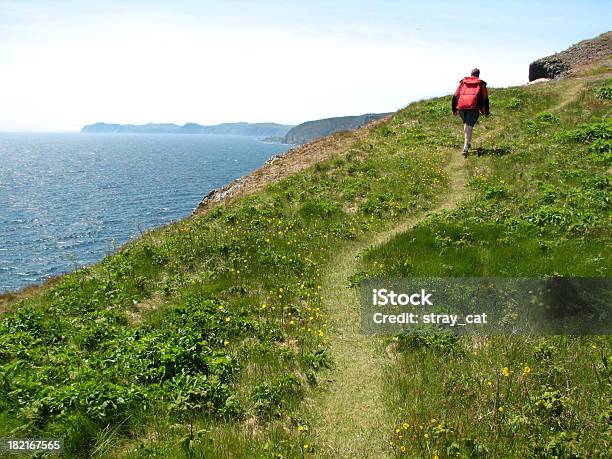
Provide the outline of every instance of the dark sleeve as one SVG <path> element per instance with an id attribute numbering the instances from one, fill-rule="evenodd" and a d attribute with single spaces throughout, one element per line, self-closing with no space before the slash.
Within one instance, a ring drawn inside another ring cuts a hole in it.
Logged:
<path id="1" fill-rule="evenodd" d="M 485 82 L 483 85 L 482 91 L 483 99 L 483 106 L 484 114 L 489 116 L 490 112 L 488 90 Z"/>
<path id="2" fill-rule="evenodd" d="M 458 98 L 461 86 L 462 80 L 461 80 L 454 94 L 452 99 L 451 106 L 452 112 L 453 114 L 457 112 L 457 108 Z"/>

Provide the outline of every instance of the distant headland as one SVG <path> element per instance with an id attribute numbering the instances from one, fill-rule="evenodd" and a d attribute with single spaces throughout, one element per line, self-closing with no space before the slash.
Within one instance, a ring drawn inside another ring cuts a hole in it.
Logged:
<path id="1" fill-rule="evenodd" d="M 127 124 L 111 124 L 101 122 L 85 126 L 81 129 L 81 133 L 112 133 L 116 134 L 127 133 L 150 134 L 217 134 L 251 136 L 263 137 L 265 142 L 292 144 L 302 144 L 342 131 L 354 130 L 364 125 L 389 115 L 389 113 L 375 113 L 356 116 L 344 116 L 307 121 L 296 126 L 276 123 L 248 123 L 244 122 L 230 123 L 225 123 L 214 125 L 203 125 L 195 123 L 187 123 L 181 126 L 173 123 L 150 123 L 141 125 Z"/>
<path id="2" fill-rule="evenodd" d="M 126 124 L 112 124 L 99 122 L 94 124 L 84 126 L 81 130 L 82 133 L 131 133 L 154 134 L 218 134 L 233 135 L 256 136 L 275 136 L 284 137 L 290 129 L 295 126 L 275 123 L 248 123 L 244 122 L 230 123 L 225 123 L 214 125 L 203 125 L 195 123 L 187 123 L 181 126 L 173 123 L 150 123 L 142 125 Z"/>
<path id="3" fill-rule="evenodd" d="M 356 116 L 346 116 L 329 118 L 304 122 L 290 129 L 285 135 L 282 143 L 291 144 L 304 144 L 316 139 L 328 136 L 340 131 L 349 131 L 357 129 L 371 122 L 386 117 L 392 113 L 375 113 L 373 114 L 367 114 Z"/>

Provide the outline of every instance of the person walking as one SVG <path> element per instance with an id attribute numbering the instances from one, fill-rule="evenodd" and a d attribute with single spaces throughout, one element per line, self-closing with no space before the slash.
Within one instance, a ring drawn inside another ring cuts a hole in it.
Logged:
<path id="1" fill-rule="evenodd" d="M 459 83 L 452 99 L 452 111 L 453 115 L 459 114 L 464 124 L 464 141 L 463 156 L 467 158 L 471 147 L 471 141 L 474 127 L 481 113 L 489 117 L 489 100 L 488 96 L 487 83 L 479 78 L 480 72 L 479 68 L 474 68 L 471 72 L 471 76 L 463 78 Z"/>

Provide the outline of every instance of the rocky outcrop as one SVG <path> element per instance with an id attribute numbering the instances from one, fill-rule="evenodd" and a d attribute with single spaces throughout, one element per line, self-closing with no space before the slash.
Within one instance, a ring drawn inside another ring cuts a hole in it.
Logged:
<path id="1" fill-rule="evenodd" d="M 593 39 L 584 40 L 572 46 L 566 50 L 537 60 L 531 63 L 529 67 L 529 81 L 533 81 L 542 78 L 548 78 L 550 79 L 563 77 L 577 67 L 590 63 L 595 60 L 607 57 L 612 54 L 612 32 L 607 32 Z"/>
<path id="2" fill-rule="evenodd" d="M 544 78 L 547 79 L 557 78 L 562 76 L 569 71 L 571 67 L 566 63 L 559 59 L 548 57 L 537 60 L 531 63 L 529 69 L 529 81 L 532 81 Z"/>

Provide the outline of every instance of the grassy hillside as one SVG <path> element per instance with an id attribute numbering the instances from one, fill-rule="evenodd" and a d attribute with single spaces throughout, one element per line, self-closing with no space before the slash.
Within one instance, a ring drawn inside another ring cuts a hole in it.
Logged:
<path id="1" fill-rule="evenodd" d="M 515 88 L 493 91 L 499 129 L 491 132 L 479 149 L 483 156 L 469 160 L 469 183 L 474 197 L 455 210 L 428 217 L 410 230 L 365 253 L 362 276 L 502 276 L 521 277 L 554 275 L 609 277 L 611 273 L 611 193 L 610 180 L 612 125 L 610 118 L 610 80 L 598 79 L 572 79 L 529 88 Z M 387 370 L 385 393 L 387 404 L 397 423 L 388 440 L 398 456 L 420 457 L 466 457 L 609 457 L 612 438 L 611 374 L 609 365 L 610 337 L 521 337 L 465 338 L 400 336 L 388 342 L 398 361 Z M 503 107 L 512 107 L 517 116 L 503 116 Z"/>
<path id="2" fill-rule="evenodd" d="M 474 142 L 482 156 L 461 159 L 462 136 L 459 120 L 450 118 L 448 97 L 413 103 L 320 163 L 251 194 L 174 225 L 149 232 L 99 264 L 68 275 L 52 286 L 9 304 L 0 321 L 0 436 L 65 437 L 68 457 L 393 457 L 603 457 L 611 442 L 609 338 L 483 338 L 363 339 L 356 327 L 355 283 L 365 275 L 526 275 L 559 274 L 610 276 L 610 88 L 609 67 L 596 67 L 579 77 L 546 84 L 490 91 L 493 116 L 478 125 Z"/>

